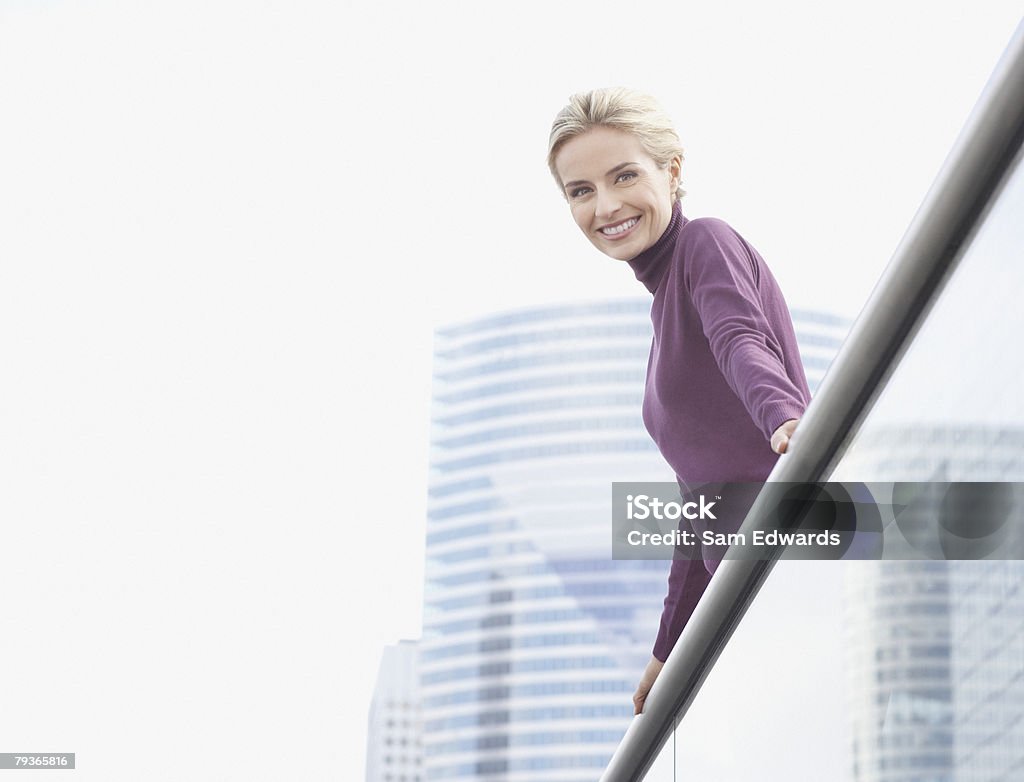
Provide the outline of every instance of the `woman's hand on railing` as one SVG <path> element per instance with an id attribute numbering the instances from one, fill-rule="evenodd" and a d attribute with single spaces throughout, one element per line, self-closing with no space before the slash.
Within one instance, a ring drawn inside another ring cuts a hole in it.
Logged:
<path id="1" fill-rule="evenodd" d="M 770 441 L 771 449 L 776 453 L 783 454 L 787 451 L 789 442 L 798 424 L 799 419 L 792 419 L 785 422 L 775 430 L 771 437 Z"/>
<path id="2" fill-rule="evenodd" d="M 646 667 L 633 697 L 634 709 L 634 716 L 642 713 L 643 708 L 647 695 L 654 683 L 663 667 L 664 663 L 652 656 L 651 660 Z"/>

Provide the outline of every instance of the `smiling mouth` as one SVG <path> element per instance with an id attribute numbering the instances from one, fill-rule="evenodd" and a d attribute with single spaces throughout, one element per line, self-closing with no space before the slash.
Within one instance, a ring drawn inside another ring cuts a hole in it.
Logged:
<path id="1" fill-rule="evenodd" d="M 605 237 L 611 239 L 617 239 L 622 237 L 629 233 L 640 221 L 640 217 L 634 217 L 612 226 L 607 226 L 599 229 L 599 232 Z"/>

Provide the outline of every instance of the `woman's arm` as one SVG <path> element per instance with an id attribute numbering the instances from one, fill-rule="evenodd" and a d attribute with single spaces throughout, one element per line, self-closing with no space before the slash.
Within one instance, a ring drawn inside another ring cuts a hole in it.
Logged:
<path id="1" fill-rule="evenodd" d="M 668 594 L 665 599 L 661 624 L 653 653 L 643 673 L 633 696 L 634 715 L 642 713 L 648 693 L 659 675 L 666 659 L 708 585 L 710 578 L 701 560 L 674 559 L 669 577 Z M 797 427 L 798 419 L 791 419 L 780 426 L 771 437 L 771 447 L 774 452 L 781 454 L 787 451 L 789 439 Z"/>
<path id="2" fill-rule="evenodd" d="M 712 353 L 727 383 L 744 405 L 752 419 L 767 438 L 786 443 L 793 430 L 779 432 L 787 423 L 801 418 L 809 400 L 804 388 L 798 387 L 787 370 L 786 361 L 799 363 L 799 355 L 785 355 L 784 342 L 787 333 L 792 335 L 792 323 L 781 293 L 765 267 L 759 267 L 751 249 L 733 229 L 720 219 L 703 218 L 690 221 L 684 228 L 682 285 L 697 311 Z M 761 280 L 762 271 L 770 278 Z"/>

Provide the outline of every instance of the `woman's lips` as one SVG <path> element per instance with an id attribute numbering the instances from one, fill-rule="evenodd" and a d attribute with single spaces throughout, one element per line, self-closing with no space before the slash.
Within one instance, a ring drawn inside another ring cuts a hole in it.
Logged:
<path id="1" fill-rule="evenodd" d="M 636 228 L 641 220 L 641 216 L 639 216 L 619 222 L 614 225 L 617 226 L 633 221 L 633 224 L 628 228 L 617 233 L 608 234 L 602 229 L 598 229 L 598 233 L 604 238 L 611 241 L 618 241 L 630 235 Z"/>

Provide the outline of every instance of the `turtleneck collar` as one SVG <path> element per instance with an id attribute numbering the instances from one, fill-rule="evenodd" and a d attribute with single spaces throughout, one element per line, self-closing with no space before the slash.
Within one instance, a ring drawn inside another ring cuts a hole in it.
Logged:
<path id="1" fill-rule="evenodd" d="M 632 259 L 627 262 L 633 270 L 637 279 L 653 294 L 663 278 L 670 264 L 674 251 L 677 238 L 680 230 L 687 220 L 682 214 L 680 202 L 676 200 L 673 205 L 669 225 L 659 239 L 651 246 Z"/>

